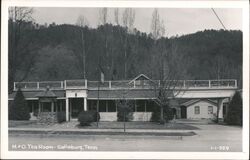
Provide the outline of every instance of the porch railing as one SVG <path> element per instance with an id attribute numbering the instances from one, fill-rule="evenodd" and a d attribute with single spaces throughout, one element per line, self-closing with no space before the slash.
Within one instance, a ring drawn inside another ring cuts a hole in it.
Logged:
<path id="1" fill-rule="evenodd" d="M 52 81 L 30 82 L 14 82 L 14 91 L 18 88 L 29 90 L 39 90 L 47 88 L 45 87 L 49 87 L 53 90 L 75 89 L 124 89 L 128 88 L 143 89 L 153 89 L 153 88 L 165 86 L 166 87 L 193 89 L 194 88 L 200 89 L 207 88 L 207 89 L 212 88 L 237 88 L 237 80 L 230 79 L 226 80 L 187 80 L 165 81 L 163 82 L 159 80 L 146 80 L 130 81 L 126 80 L 122 81 L 106 81 L 102 82 L 96 81 L 89 81 L 85 80 L 81 79 L 83 80 L 74 80 L 56 81 Z"/>

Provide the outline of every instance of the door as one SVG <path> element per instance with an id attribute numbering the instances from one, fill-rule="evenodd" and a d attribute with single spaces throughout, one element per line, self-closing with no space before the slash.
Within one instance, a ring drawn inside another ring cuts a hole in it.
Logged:
<path id="1" fill-rule="evenodd" d="M 70 101 L 71 105 L 71 118 L 78 118 L 78 114 L 82 111 L 84 110 L 84 99 L 82 98 L 72 98 L 70 99 L 71 103 Z"/>
<path id="2" fill-rule="evenodd" d="M 182 118 L 186 119 L 187 117 L 187 107 L 185 106 L 181 106 L 181 118 Z"/>

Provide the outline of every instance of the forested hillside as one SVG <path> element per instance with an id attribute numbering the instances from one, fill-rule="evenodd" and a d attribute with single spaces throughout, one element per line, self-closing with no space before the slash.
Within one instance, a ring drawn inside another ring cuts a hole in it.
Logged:
<path id="1" fill-rule="evenodd" d="M 100 76 L 100 70 L 104 71 L 106 80 L 113 80 L 130 79 L 141 73 L 143 73 L 154 79 L 159 79 L 162 71 L 165 74 L 170 71 L 180 75 L 176 78 L 183 79 L 235 79 L 242 80 L 242 31 L 206 30 L 192 34 L 175 37 L 153 40 L 150 35 L 135 30 L 131 33 L 127 32 L 126 28 L 116 25 L 106 24 L 95 29 L 86 27 L 83 28 L 75 25 L 52 25 L 48 27 L 41 27 L 37 28 L 29 24 L 23 26 L 22 32 L 17 34 L 13 34 L 14 29 L 9 28 L 9 79 L 13 81 L 41 81 L 73 79 L 80 79 L 85 77 L 89 80 L 98 80 Z M 16 41 L 13 47 L 12 41 Z M 85 67 L 86 76 L 84 72 Z"/>

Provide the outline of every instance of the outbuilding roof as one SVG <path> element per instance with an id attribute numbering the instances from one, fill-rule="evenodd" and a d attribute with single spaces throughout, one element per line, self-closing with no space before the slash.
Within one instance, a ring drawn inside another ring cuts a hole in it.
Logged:
<path id="1" fill-rule="evenodd" d="M 187 106 L 187 107 L 191 105 L 195 104 L 201 101 L 205 101 L 213 105 L 217 105 L 216 102 L 213 101 L 209 99 L 193 99 L 191 100 L 190 100 L 181 104 L 183 106 Z"/>

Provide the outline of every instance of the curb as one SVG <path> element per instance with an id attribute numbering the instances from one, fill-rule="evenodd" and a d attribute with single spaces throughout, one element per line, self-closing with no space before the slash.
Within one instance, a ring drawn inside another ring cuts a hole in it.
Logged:
<path id="1" fill-rule="evenodd" d="M 93 130 L 95 131 L 86 130 L 88 131 L 80 130 L 34 130 L 16 129 L 9 129 L 9 134 L 45 134 L 49 135 L 53 134 L 60 135 L 123 135 L 142 136 L 192 136 L 196 135 L 196 133 L 192 131 L 188 131 L 184 132 L 183 131 L 179 132 L 178 131 L 166 132 L 151 132 L 153 131 L 147 132 L 129 131 L 125 132 L 121 131 L 103 131 L 97 130 L 99 131 Z"/>

